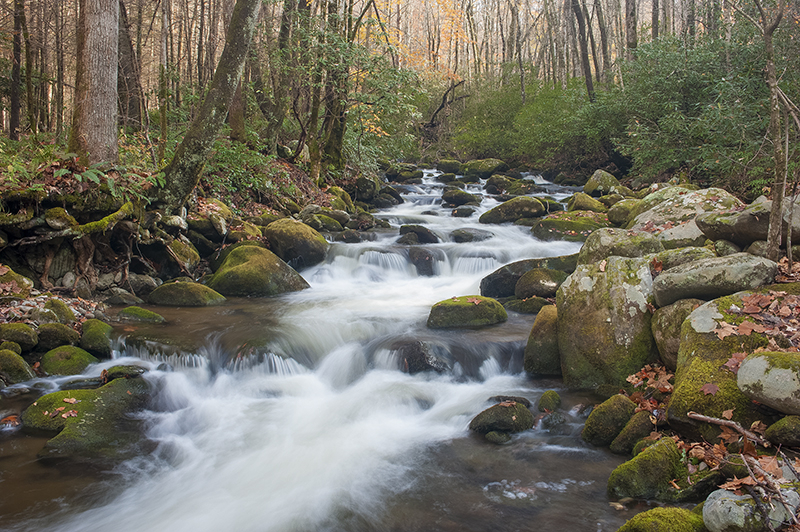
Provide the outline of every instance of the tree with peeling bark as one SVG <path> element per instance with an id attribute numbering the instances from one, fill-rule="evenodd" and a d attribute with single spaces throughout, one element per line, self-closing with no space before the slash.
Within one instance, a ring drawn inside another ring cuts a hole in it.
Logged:
<path id="1" fill-rule="evenodd" d="M 185 203 L 199 180 L 205 163 L 220 129 L 224 123 L 241 78 L 251 41 L 258 21 L 262 0 L 237 0 L 229 23 L 225 45 L 206 95 L 197 114 L 169 164 L 164 170 L 165 185 L 157 191 L 156 205 L 172 212 L 179 210 Z"/>

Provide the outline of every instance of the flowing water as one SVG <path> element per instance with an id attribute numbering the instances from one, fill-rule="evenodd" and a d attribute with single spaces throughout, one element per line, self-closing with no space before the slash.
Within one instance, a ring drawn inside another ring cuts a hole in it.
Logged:
<path id="1" fill-rule="evenodd" d="M 300 272 L 312 284 L 309 290 L 269 299 L 232 299 L 225 306 L 200 309 L 154 309 L 169 319 L 169 326 L 123 327 L 122 333 L 131 335 L 114 360 L 90 369 L 88 376 L 119 362 L 141 363 L 152 369 L 146 376 L 160 389 L 150 410 L 140 415 L 155 451 L 102 473 L 42 465 L 34 459 L 45 437 L 0 432 L 0 529 L 78 531 L 435 531 L 505 531 L 528 530 L 614 531 L 637 511 L 611 509 L 604 491 L 609 472 L 623 460 L 580 442 L 581 406 L 593 399 L 561 390 L 568 422 L 551 431 L 540 427 L 515 435 L 510 445 L 495 446 L 468 432 L 467 423 L 497 395 L 522 395 L 535 402 L 544 390 L 561 386 L 558 381 L 531 380 L 522 373 L 522 353 L 534 316 L 511 314 L 507 323 L 474 331 L 432 331 L 424 326 L 432 303 L 451 297 L 479 293 L 480 280 L 503 264 L 526 258 L 564 255 L 578 251 L 580 244 L 537 241 L 524 226 L 481 226 L 474 217 L 454 218 L 440 204 L 441 187 L 429 172 L 423 185 L 404 188 L 405 203 L 378 214 L 395 228 L 377 233 L 375 240 L 354 244 L 333 243 L 326 263 Z M 441 237 L 442 243 L 424 246 L 436 257 L 432 276 L 420 276 L 408 258 L 409 247 L 395 245 L 400 224 L 423 224 Z M 450 369 L 444 373 L 402 373 L 394 344 L 412 339 L 426 341 Z M 492 232 L 486 241 L 458 244 L 450 241 L 449 232 L 464 227 Z M 64 379 L 35 383 L 39 388 L 56 389 Z M 0 414 L 16 406 L 12 399 L 0 400 Z M 477 214 L 498 203 L 487 196 Z M 550 194 L 562 199 L 570 191 L 551 189 Z M 33 399 L 19 397 L 17 407 Z"/>

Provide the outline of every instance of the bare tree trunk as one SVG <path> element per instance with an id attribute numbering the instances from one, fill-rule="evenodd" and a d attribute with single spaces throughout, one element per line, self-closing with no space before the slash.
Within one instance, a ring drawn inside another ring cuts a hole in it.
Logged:
<path id="1" fill-rule="evenodd" d="M 589 101 L 594 101 L 594 92 L 592 80 L 591 68 L 588 55 L 587 41 L 585 31 L 586 24 L 583 15 L 583 11 L 578 0 L 572 0 L 572 7 L 578 26 L 578 37 L 580 49 L 580 57 L 588 95 Z"/>
<path id="2" fill-rule="evenodd" d="M 64 62 L 63 23 L 61 2 L 54 2 L 55 33 L 56 57 L 56 83 L 55 102 L 56 128 L 55 132 L 56 138 L 60 138 L 63 133 L 64 105 Z"/>
<path id="3" fill-rule="evenodd" d="M 116 162 L 118 158 L 117 107 L 117 76 L 119 16 L 119 0 L 81 0 L 78 21 L 76 76 L 74 110 L 69 145 L 70 150 L 78 155 L 84 164 L 93 164 L 103 162 Z"/>
<path id="4" fill-rule="evenodd" d="M 119 0 L 120 15 L 119 20 L 119 56 L 118 93 L 121 123 L 125 126 L 140 130 L 143 124 L 144 96 L 138 69 L 138 62 L 130 35 L 126 8 L 123 0 Z"/>
<path id="5" fill-rule="evenodd" d="M 22 41 L 22 32 L 24 17 L 24 0 L 14 0 L 14 25 L 12 59 L 12 70 L 10 94 L 9 123 L 9 138 L 12 140 L 19 140 L 21 107 L 20 97 L 21 75 Z"/>
<path id="6" fill-rule="evenodd" d="M 651 25 L 651 37 L 653 41 L 657 40 L 659 36 L 659 0 L 652 0 Z"/>
<path id="7" fill-rule="evenodd" d="M 196 116 L 179 146 L 171 162 L 165 169 L 165 186 L 158 191 L 157 204 L 172 212 L 179 210 L 185 203 L 199 180 L 206 159 L 225 120 L 230 105 L 240 81 L 248 53 L 248 49 L 256 27 L 262 0 L 237 0 L 233 12 L 226 36 L 226 42 L 208 91 Z"/>
<path id="8" fill-rule="evenodd" d="M 21 17 L 23 38 L 24 42 L 26 71 L 25 75 L 26 95 L 26 108 L 28 119 L 30 129 L 34 139 L 36 139 L 37 133 L 37 117 L 33 84 L 33 61 L 31 47 L 30 36 L 27 25 L 24 8 L 24 1 L 20 0 L 22 12 L 22 17 Z"/>
<path id="9" fill-rule="evenodd" d="M 626 45 L 626 58 L 632 61 L 635 57 L 635 50 L 638 44 L 637 29 L 637 9 L 636 0 L 625 0 L 625 23 Z"/>

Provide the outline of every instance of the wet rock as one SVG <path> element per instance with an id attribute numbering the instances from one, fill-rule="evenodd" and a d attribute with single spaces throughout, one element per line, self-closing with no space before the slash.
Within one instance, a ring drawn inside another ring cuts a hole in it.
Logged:
<path id="1" fill-rule="evenodd" d="M 790 415 L 782 418 L 768 427 L 764 434 L 765 438 L 770 441 L 775 446 L 796 447 L 800 446 L 800 416 Z"/>
<path id="2" fill-rule="evenodd" d="M 61 346 L 47 352 L 42 358 L 41 363 L 41 369 L 50 375 L 74 375 L 82 373 L 90 364 L 98 362 L 98 359 L 85 350 L 75 346 Z"/>
<path id="3" fill-rule="evenodd" d="M 492 232 L 479 229 L 467 228 L 454 230 L 450 234 L 450 239 L 454 242 L 460 243 L 485 241 L 495 236 Z"/>
<path id="4" fill-rule="evenodd" d="M 361 242 L 362 239 L 360 234 L 358 231 L 351 229 L 347 229 L 335 237 L 335 240 L 339 242 L 352 243 L 356 243 Z"/>
<path id="5" fill-rule="evenodd" d="M 540 412 L 552 412 L 560 408 L 562 400 L 559 394 L 554 390 L 548 390 L 543 393 L 538 402 L 537 409 Z"/>
<path id="6" fill-rule="evenodd" d="M 519 403 L 523 405 L 527 408 L 531 408 L 532 404 L 530 400 L 524 397 L 518 396 L 497 395 L 499 396 L 493 396 L 489 398 L 489 402 L 497 403 L 510 402 L 515 402 Z"/>
<path id="7" fill-rule="evenodd" d="M 507 311 L 522 314 L 536 315 L 545 307 L 553 305 L 551 300 L 546 299 L 536 296 L 531 296 L 531 297 L 523 299 L 512 298 L 504 301 L 503 306 Z"/>
<path id="8" fill-rule="evenodd" d="M 508 165 L 504 162 L 498 159 L 488 159 L 481 159 L 468 161 L 462 165 L 461 172 L 466 180 L 474 178 L 481 179 L 487 179 L 492 175 L 496 173 L 500 173 L 509 169 Z"/>
<path id="9" fill-rule="evenodd" d="M 406 235 L 413 232 L 417 237 L 417 242 L 421 244 L 434 244 L 440 241 L 438 237 L 429 229 L 420 225 L 404 225 L 400 227 L 400 235 Z"/>
<path id="10" fill-rule="evenodd" d="M 480 434 L 486 434 L 493 431 L 505 433 L 515 433 L 527 430 L 533 427 L 533 416 L 529 409 L 522 403 L 512 402 L 503 402 L 492 406 L 478 414 L 470 423 L 469 429 Z"/>
<path id="11" fill-rule="evenodd" d="M 620 432 L 609 445 L 609 449 L 612 453 L 624 455 L 630 455 L 636 443 L 642 439 L 650 435 L 656 428 L 651 420 L 651 413 L 645 410 L 641 410 L 633 415 Z"/>
<path id="12" fill-rule="evenodd" d="M 581 434 L 582 439 L 591 445 L 602 447 L 609 446 L 619 434 L 634 414 L 637 405 L 625 396 L 617 394 L 613 396 L 594 408 L 586 421 Z"/>
<path id="13" fill-rule="evenodd" d="M 537 315 L 529 335 L 524 352 L 524 369 L 530 375 L 546 375 L 561 376 L 561 368 L 560 353 L 558 347 L 557 310 L 555 305 L 549 305 L 542 308 Z"/>
<path id="14" fill-rule="evenodd" d="M 299 274 L 270 251 L 259 247 L 251 246 L 243 246 L 232 251 L 227 257 L 219 269 L 207 282 L 207 287 L 225 296 L 271 296 L 289 292 L 302 290 L 310 286 Z"/>
<path id="15" fill-rule="evenodd" d="M 493 299 L 480 296 L 462 296 L 440 301 L 432 306 L 427 322 L 428 328 L 465 328 L 487 326 L 507 321 L 507 312 L 500 303 Z"/>
<path id="16" fill-rule="evenodd" d="M 559 350 L 561 354 L 561 366 L 565 384 L 574 389 L 592 389 L 604 384 L 623 387 L 627 377 L 658 358 L 651 330 L 652 276 L 649 257 L 631 258 L 612 256 L 603 264 L 581 264 L 559 287 L 557 295 Z"/>
<path id="17" fill-rule="evenodd" d="M 487 441 L 494 444 L 499 445 L 505 444 L 511 442 L 511 435 L 505 432 L 494 431 L 490 431 L 484 435 Z"/>
<path id="18" fill-rule="evenodd" d="M 329 245 L 323 236 L 313 229 L 306 225 L 290 218 L 286 218 L 271 223 L 263 229 L 264 237 L 270 241 L 270 249 L 285 262 L 297 269 L 312 266 L 324 261 Z"/>
<path id="19" fill-rule="evenodd" d="M 477 197 L 467 192 L 457 188 L 449 187 L 445 189 L 442 195 L 442 201 L 450 205 L 459 206 L 471 203 L 480 203 Z"/>
<path id="20" fill-rule="evenodd" d="M 8 349 L 0 349 L 0 387 L 4 384 L 8 385 L 27 381 L 33 379 L 35 375 L 25 360 L 17 353 Z"/>
<path id="21" fill-rule="evenodd" d="M 522 218 L 534 218 L 544 215 L 546 211 L 542 203 L 536 198 L 523 196 L 513 198 L 491 209 L 480 216 L 479 222 L 483 224 L 499 224 L 509 222 L 513 222 Z"/>
<path id="22" fill-rule="evenodd" d="M 635 457 L 616 468 L 611 474 L 608 481 L 607 490 L 609 496 L 617 499 L 629 497 L 644 499 L 672 500 L 670 481 L 681 475 L 681 454 L 674 440 L 667 437 L 660 440 L 655 444 L 647 448 Z"/>
<path id="23" fill-rule="evenodd" d="M 520 278 L 515 286 L 515 297 L 522 299 L 528 298 L 534 296 L 545 298 L 554 297 L 558 288 L 567 278 L 567 274 L 559 270 L 544 268 L 535 268 L 523 274 Z"/>
<path id="24" fill-rule="evenodd" d="M 80 334 L 69 326 L 59 323 L 50 323 L 40 325 L 37 331 L 39 338 L 38 349 L 48 351 L 57 347 L 67 345 L 76 345 L 80 340 Z"/>
<path id="25" fill-rule="evenodd" d="M 684 508 L 668 507 L 657 507 L 638 514 L 626 522 L 617 532 L 707 532 L 702 516 Z"/>
<path id="26" fill-rule="evenodd" d="M 610 225 L 605 215 L 590 211 L 575 211 L 571 212 L 561 212 L 549 215 L 542 219 L 535 221 L 531 229 L 532 235 L 541 240 L 548 241 L 561 240 L 575 242 L 585 241 L 594 231 Z"/>
<path id="27" fill-rule="evenodd" d="M 437 170 L 443 173 L 454 173 L 452 174 L 460 173 L 461 168 L 461 164 L 459 161 L 451 159 L 443 159 L 438 161 L 436 165 Z"/>
<path id="28" fill-rule="evenodd" d="M 703 520 L 709 532 L 760 532 L 768 529 L 766 520 L 750 495 L 737 495 L 732 492 L 720 489 L 710 494 L 703 506 Z M 800 506 L 800 496 L 795 490 L 784 489 L 780 492 L 792 511 L 790 515 L 786 508 L 780 503 L 766 504 L 769 516 L 771 527 L 777 530 L 783 523 L 788 522 Z"/>
<path id="29" fill-rule="evenodd" d="M 753 400 L 770 407 L 785 414 L 800 415 L 800 357 L 796 353 L 776 352 L 765 351 L 750 354 L 741 362 L 737 375 L 737 384 L 740 390 Z"/>
<path id="30" fill-rule="evenodd" d="M 419 276 L 432 276 L 436 274 L 436 263 L 444 261 L 444 253 L 440 250 L 435 250 L 419 247 L 414 247 L 409 250 L 409 260 L 415 267 Z"/>
<path id="31" fill-rule="evenodd" d="M 225 301 L 225 297 L 214 290 L 202 284 L 191 282 L 179 281 L 181 282 L 171 282 L 161 285 L 148 296 L 148 301 L 153 304 L 167 306 L 181 306 L 196 307 L 220 304 Z"/>
<path id="32" fill-rule="evenodd" d="M 777 264 L 767 259 L 743 253 L 732 255 L 698 260 L 668 269 L 660 274 L 653 285 L 654 296 L 657 306 L 665 306 L 678 300 L 690 298 L 711 299 L 772 283 L 777 271 Z"/>
<path id="33" fill-rule="evenodd" d="M 604 204 L 584 193 L 579 192 L 570 197 L 567 203 L 567 211 L 590 211 L 600 213 L 605 213 L 608 209 Z"/>
<path id="34" fill-rule="evenodd" d="M 505 193 L 512 184 L 513 181 L 508 177 L 501 175 L 494 175 L 487 179 L 483 189 L 489 194 L 493 194 L 495 195 Z"/>
<path id="35" fill-rule="evenodd" d="M 127 321 L 146 323 L 163 323 L 166 321 L 164 317 L 156 313 L 137 306 L 130 306 L 123 309 L 117 314 L 118 318 Z"/>
<path id="36" fill-rule="evenodd" d="M 516 284 L 524 273 L 535 268 L 544 268 L 555 269 L 569 273 L 575 271 L 578 254 L 566 256 L 524 260 L 511 263 L 500 268 L 482 279 L 480 285 L 480 291 L 483 296 L 497 298 L 514 296 Z"/>
<path id="37" fill-rule="evenodd" d="M 594 264 L 611 256 L 628 257 L 641 257 L 648 254 L 662 252 L 664 248 L 660 241 L 650 233 L 642 231 L 631 231 L 614 228 L 602 228 L 592 233 L 587 239 L 578 256 L 578 264 Z"/>
<path id="38" fill-rule="evenodd" d="M 405 373 L 414 374 L 427 371 L 433 371 L 439 373 L 447 372 L 450 368 L 448 362 L 443 358 L 436 355 L 429 344 L 418 341 L 412 341 L 399 344 L 392 345 L 392 350 L 396 352 L 401 368 Z"/>
<path id="39" fill-rule="evenodd" d="M 703 304 L 704 300 L 696 299 L 684 299 L 658 309 L 652 314 L 651 329 L 661 360 L 665 367 L 672 371 L 676 369 L 681 337 L 680 335 L 682 323 L 694 309 Z"/>
<path id="40" fill-rule="evenodd" d="M 474 215 L 476 211 L 476 209 L 472 207 L 466 206 L 456 207 L 451 213 L 451 216 L 458 218 L 468 218 Z"/>
<path id="41" fill-rule="evenodd" d="M 610 194 L 614 187 L 619 187 L 620 185 L 619 181 L 611 174 L 598 168 L 592 175 L 584 186 L 583 191 L 584 193 L 593 197 L 599 197 L 605 195 Z"/>
<path id="42" fill-rule="evenodd" d="M 14 342 L 19 345 L 23 352 L 28 352 L 35 348 L 38 343 L 38 336 L 32 327 L 26 324 L 20 323 L 6 323 L 0 325 L 0 340 Z"/>
<path id="43" fill-rule="evenodd" d="M 99 460 L 127 458 L 135 447 L 143 442 L 137 425 L 131 421 L 129 414 L 144 407 L 150 392 L 149 387 L 143 378 L 117 379 L 95 390 L 72 390 L 55 392 L 39 398 L 36 403 L 23 412 L 22 417 L 24 429 L 55 432 L 59 433 L 47 442 L 38 456 L 43 459 L 67 459 L 97 464 Z M 65 415 L 50 415 L 63 406 Z"/>

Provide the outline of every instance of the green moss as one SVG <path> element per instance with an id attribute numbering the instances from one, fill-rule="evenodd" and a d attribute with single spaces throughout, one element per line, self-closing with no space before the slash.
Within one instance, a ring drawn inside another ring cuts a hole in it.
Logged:
<path id="1" fill-rule="evenodd" d="M 9 350 L 21 356 L 22 350 L 19 344 L 15 342 L 9 341 L 2 341 L 0 344 L 0 350 Z"/>
<path id="2" fill-rule="evenodd" d="M 80 343 L 81 348 L 99 357 L 106 358 L 111 357 L 111 349 L 112 343 L 111 339 L 112 327 L 101 320 L 93 319 L 88 319 L 82 325 L 82 331 Z"/>
<path id="3" fill-rule="evenodd" d="M 618 532 L 706 532 L 702 516 L 687 509 L 670 507 L 658 507 L 636 515 L 618 530 Z"/>
<path id="4" fill-rule="evenodd" d="M 524 352 L 524 369 L 530 375 L 550 375 L 561 376 L 561 369 L 560 352 L 558 347 L 557 310 L 556 305 L 548 305 L 541 308 L 531 329 Z"/>
<path id="5" fill-rule="evenodd" d="M 670 492 L 674 490 L 669 482 L 682 474 L 681 454 L 673 438 L 663 438 L 655 444 L 647 448 L 635 457 L 614 469 L 609 478 L 607 488 L 609 497 L 619 499 L 628 497 L 646 499 L 670 500 L 672 496 Z"/>
<path id="6" fill-rule="evenodd" d="M 480 434 L 486 434 L 493 431 L 512 433 L 524 431 L 533 427 L 533 416 L 529 409 L 522 403 L 512 401 L 508 401 L 494 405 L 478 414 L 470 423 L 469 429 Z"/>
<path id="7" fill-rule="evenodd" d="M 164 317 L 156 313 L 137 306 L 131 306 L 123 309 L 118 313 L 118 317 L 125 320 L 146 323 L 163 323 L 166 321 Z"/>
<path id="8" fill-rule="evenodd" d="M 532 218 L 542 216 L 545 212 L 545 208 L 538 199 L 526 196 L 520 196 L 507 201 L 482 214 L 478 221 L 483 224 L 497 224 L 516 221 L 521 218 Z"/>
<path id="9" fill-rule="evenodd" d="M 537 407 L 539 412 L 552 412 L 558 409 L 561 405 L 561 398 L 559 394 L 554 390 L 546 390 L 542 395 L 539 400 Z"/>
<path id="10" fill-rule="evenodd" d="M 0 295 L 0 305 L 12 301 L 27 298 L 34 286 L 33 281 L 26 277 L 17 273 L 9 269 L 0 276 L 0 285 L 4 285 L 4 289 Z"/>
<path id="11" fill-rule="evenodd" d="M 529 314 L 534 315 L 540 313 L 543 308 L 549 306 L 553 306 L 551 301 L 544 298 L 534 296 L 523 299 L 518 299 L 516 298 L 506 299 L 502 301 L 503 307 L 508 311 L 523 314 Z"/>
<path id="12" fill-rule="evenodd" d="M 55 207 L 45 211 L 44 216 L 46 222 L 52 229 L 59 230 L 77 226 L 78 222 L 62 207 Z"/>
<path id="13" fill-rule="evenodd" d="M 40 350 L 50 350 L 63 345 L 76 345 L 80 340 L 80 334 L 70 327 L 61 323 L 47 323 L 39 326 L 38 330 L 39 342 L 38 346 Z"/>
<path id="14" fill-rule="evenodd" d="M 775 445 L 780 445 L 792 447 L 796 447 L 800 446 L 800 416 L 790 415 L 782 418 L 768 427 L 764 434 L 767 439 Z"/>
<path id="15" fill-rule="evenodd" d="M 612 453 L 624 455 L 630 455 L 632 452 L 636 443 L 649 435 L 655 428 L 650 418 L 652 414 L 649 411 L 643 410 L 634 414 L 622 430 L 611 443 L 609 448 Z"/>
<path id="16" fill-rule="evenodd" d="M 68 305 L 59 299 L 54 298 L 50 298 L 45 304 L 44 308 L 53 312 L 57 316 L 59 323 L 70 324 L 75 323 L 75 315 Z"/>
<path id="17" fill-rule="evenodd" d="M 0 349 L 0 382 L 5 381 L 5 384 L 12 384 L 26 381 L 34 378 L 35 376 L 33 372 L 25 360 L 17 353 L 8 349 Z"/>
<path id="18" fill-rule="evenodd" d="M 208 282 L 208 287 L 228 296 L 271 296 L 289 292 L 302 290 L 308 288 L 308 284 L 297 272 L 282 261 L 270 251 L 259 247 L 245 246 L 236 249 L 230 253 L 215 275 Z"/>
<path id="19" fill-rule="evenodd" d="M 15 342 L 20 346 L 23 352 L 31 351 L 38 343 L 38 336 L 32 327 L 26 324 L 20 323 L 6 323 L 0 325 L 0 340 Z"/>
<path id="20" fill-rule="evenodd" d="M 47 373 L 51 375 L 74 375 L 79 374 L 85 370 L 90 364 L 99 362 L 97 358 L 93 356 L 88 352 L 78 347 L 72 346 L 61 346 L 49 351 L 42 357 L 41 364 L 42 369 Z"/>
<path id="21" fill-rule="evenodd" d="M 609 445 L 617 436 L 634 414 L 637 405 L 623 395 L 615 395 L 597 406 L 591 413 L 587 419 L 581 434 L 582 439 L 588 443 L 600 447 Z"/>
<path id="22" fill-rule="evenodd" d="M 285 218 L 271 223 L 263 229 L 263 234 L 269 241 L 272 252 L 286 262 L 297 267 L 307 267 L 317 264 L 325 259 L 329 244 L 321 234 L 307 225 L 290 218 Z"/>
<path id="23" fill-rule="evenodd" d="M 427 323 L 428 328 L 452 328 L 477 327 L 496 324 L 507 321 L 507 312 L 500 303 L 491 298 L 479 296 L 461 296 L 439 302 L 433 305 Z"/>
<path id="24" fill-rule="evenodd" d="M 222 304 L 227 298 L 207 286 L 192 282 L 170 282 L 162 285 L 155 289 L 148 297 L 149 302 L 156 305 L 183 307 L 198 307 Z"/>
<path id="25" fill-rule="evenodd" d="M 605 215 L 590 211 L 572 211 L 574 212 L 555 213 L 535 222 L 531 229 L 532 235 L 541 240 L 548 241 L 560 240 L 574 242 L 581 242 L 586 240 L 591 233 L 600 228 L 611 226 Z"/>
<path id="26" fill-rule="evenodd" d="M 626 225 L 632 218 L 633 212 L 637 210 L 641 203 L 641 200 L 635 199 L 625 199 L 614 204 L 608 211 L 608 219 L 610 223 L 618 227 Z"/>
<path id="27" fill-rule="evenodd" d="M 100 220 L 81 225 L 76 228 L 80 233 L 85 234 L 104 233 L 118 222 L 133 214 L 134 212 L 134 205 L 130 202 L 126 202 L 115 212 L 105 217 Z"/>
<path id="28" fill-rule="evenodd" d="M 608 210 L 604 204 L 585 193 L 579 192 L 570 197 L 566 206 L 568 211 L 591 211 L 600 213 L 604 213 Z"/>

